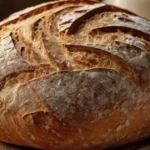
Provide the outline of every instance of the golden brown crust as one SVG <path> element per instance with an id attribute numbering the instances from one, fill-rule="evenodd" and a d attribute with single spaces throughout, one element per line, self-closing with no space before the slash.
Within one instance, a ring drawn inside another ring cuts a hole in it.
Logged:
<path id="1" fill-rule="evenodd" d="M 106 148 L 128 144 L 144 139 L 150 136 L 150 98 L 150 78 L 149 74 L 150 66 L 150 21 L 147 20 L 125 10 L 99 3 L 93 0 L 82 0 L 78 1 L 74 0 L 66 0 L 46 3 L 15 14 L 1 23 L 0 38 L 0 102 L 0 140 L 6 142 L 19 145 L 45 149 L 62 150 L 78 150 L 100 148 Z"/>

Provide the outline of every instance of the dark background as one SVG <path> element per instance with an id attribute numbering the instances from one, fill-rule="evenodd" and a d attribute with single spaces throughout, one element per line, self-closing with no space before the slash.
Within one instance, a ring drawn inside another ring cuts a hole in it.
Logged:
<path id="1" fill-rule="evenodd" d="M 11 14 L 15 12 L 30 6 L 35 6 L 33 5 L 39 4 L 41 3 L 51 1 L 49 0 L 0 0 L 0 20 L 4 19 L 5 18 Z"/>
<path id="2" fill-rule="evenodd" d="M 4 19 L 5 18 L 11 14 L 15 12 L 23 9 L 27 7 L 33 6 L 44 2 L 53 1 L 51 0 L 0 0 L 0 20 Z M 142 16 L 150 19 L 150 0 L 98 0 L 109 4 L 111 4 L 116 5 L 123 8 L 128 9 Z M 75 0 L 77 1 L 79 0 Z"/>

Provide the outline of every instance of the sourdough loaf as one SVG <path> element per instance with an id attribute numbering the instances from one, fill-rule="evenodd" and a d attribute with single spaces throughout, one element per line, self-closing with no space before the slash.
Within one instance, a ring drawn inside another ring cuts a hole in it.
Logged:
<path id="1" fill-rule="evenodd" d="M 144 18 L 138 16 L 128 11 L 92 0 L 65 0 L 46 3 L 24 10 L 13 15 L 0 23 L 0 140 L 6 142 L 19 145 L 51 150 L 78 150 L 99 148 L 102 149 L 127 144 L 141 140 L 150 136 L 150 43 L 150 21 Z"/>

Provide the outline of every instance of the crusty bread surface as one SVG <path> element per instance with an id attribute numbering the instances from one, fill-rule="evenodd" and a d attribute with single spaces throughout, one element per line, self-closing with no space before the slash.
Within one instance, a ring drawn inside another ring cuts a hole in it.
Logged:
<path id="1" fill-rule="evenodd" d="M 101 149 L 128 144 L 145 139 L 150 136 L 150 41 L 150 21 L 126 10 L 121 9 L 113 6 L 103 4 L 93 0 L 62 0 L 51 2 L 32 7 L 12 15 L 7 19 L 0 23 L 0 140 L 9 143 L 43 149 L 52 150 L 86 150 Z"/>

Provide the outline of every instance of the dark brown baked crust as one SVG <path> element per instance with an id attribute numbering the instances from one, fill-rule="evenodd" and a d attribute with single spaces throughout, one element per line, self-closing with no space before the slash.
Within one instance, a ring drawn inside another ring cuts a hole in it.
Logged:
<path id="1" fill-rule="evenodd" d="M 69 0 L 52 2 L 40 5 L 13 15 L 9 18 L 0 23 L 0 80 L 0 107 L 0 140 L 10 143 L 38 148 L 57 150 L 78 150 L 98 148 L 102 149 L 134 142 L 146 138 L 150 136 L 150 88 L 149 84 L 150 80 L 150 21 L 140 17 L 132 13 L 113 6 L 106 5 L 93 0 Z"/>
<path id="2" fill-rule="evenodd" d="M 0 149 L 3 150 L 36 150 L 38 149 L 27 148 L 19 146 L 17 146 L 5 143 L 1 142 L 0 143 Z"/>

